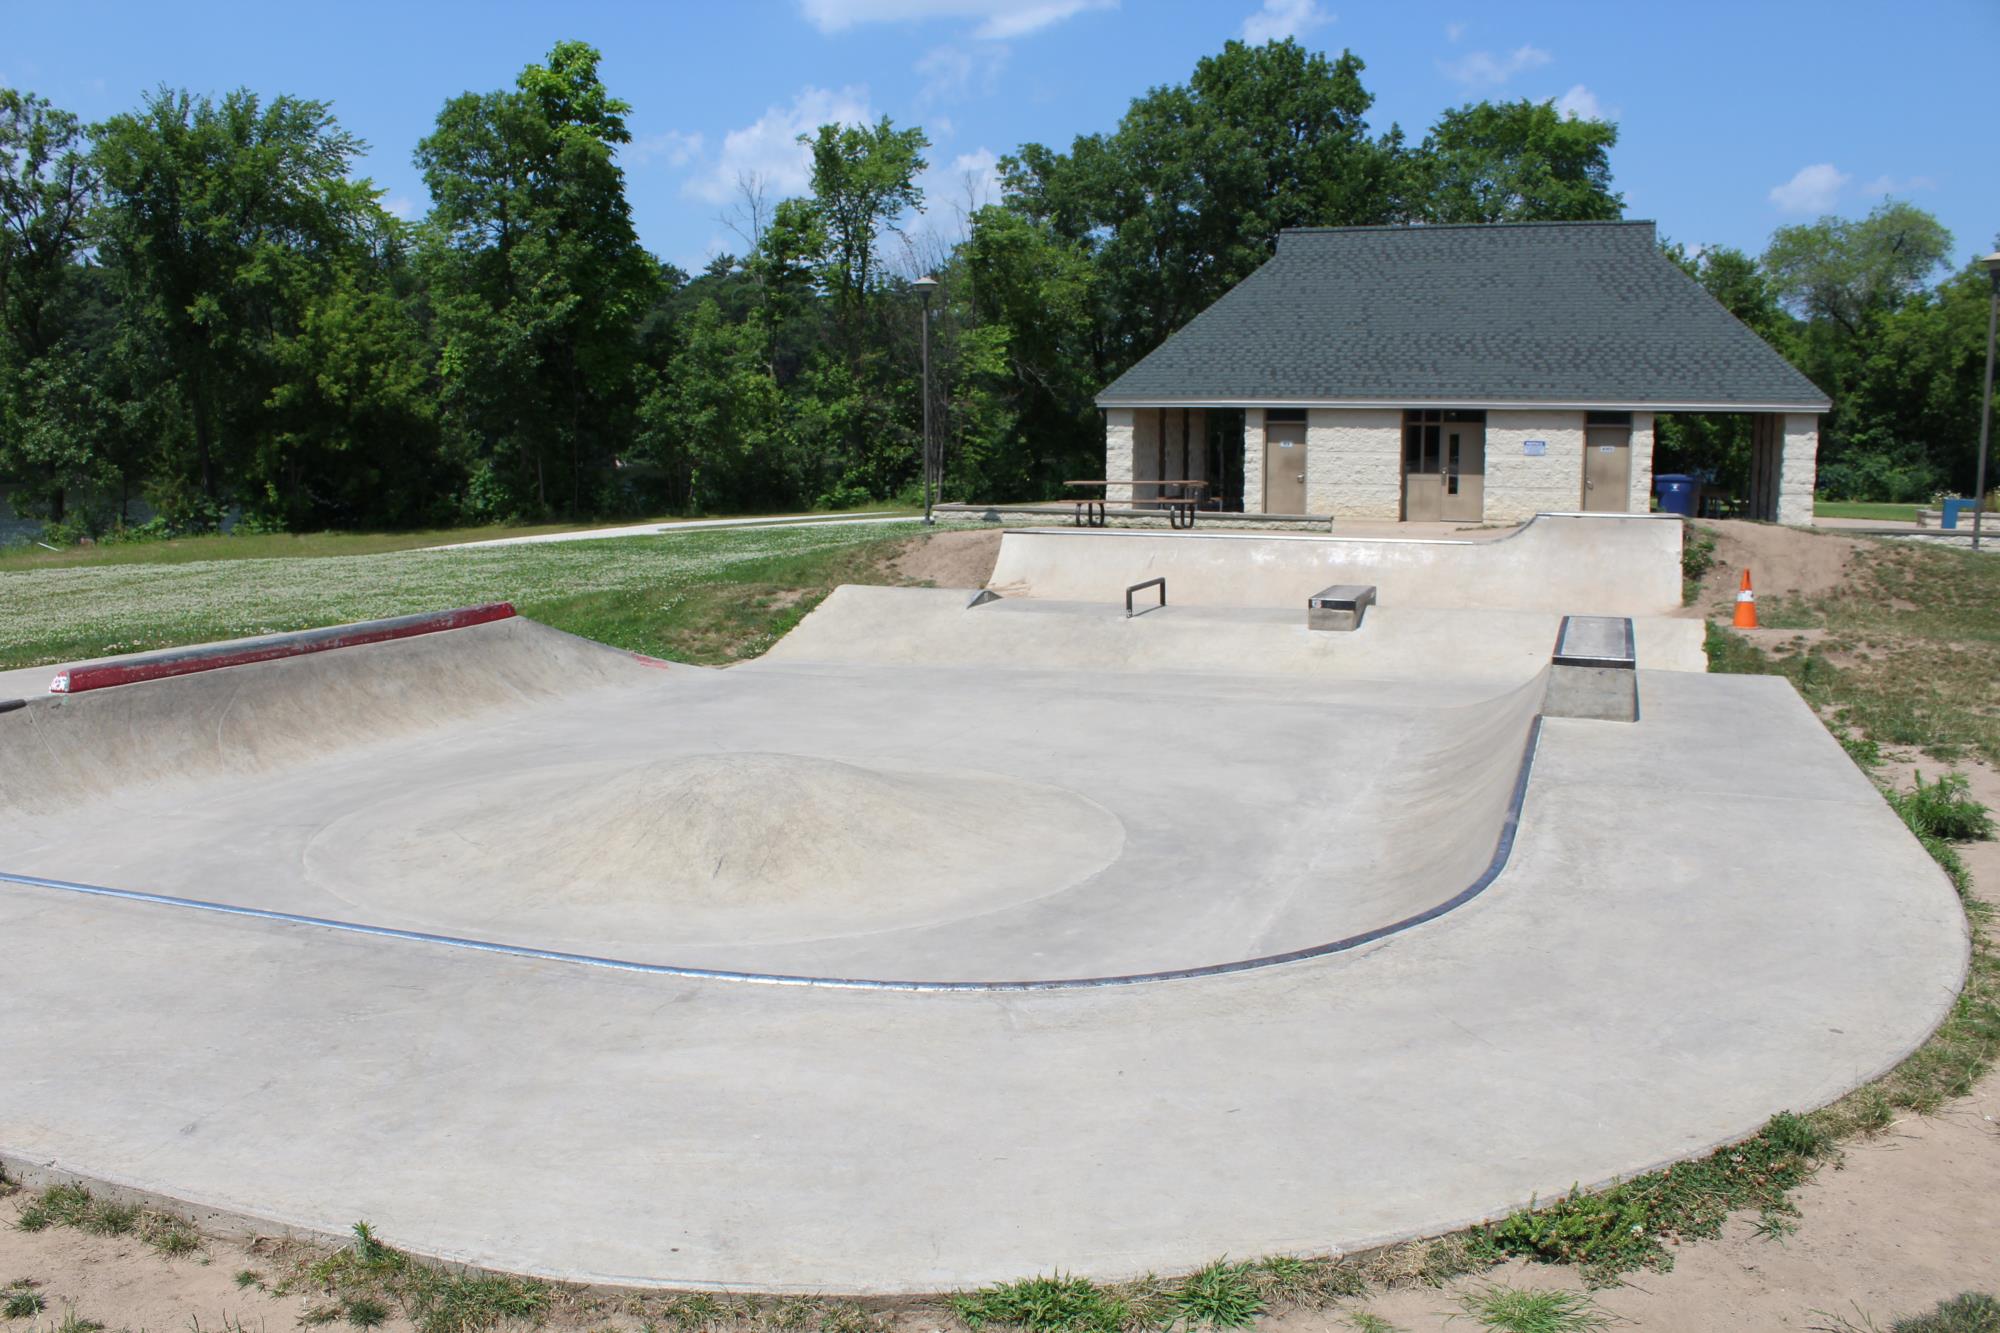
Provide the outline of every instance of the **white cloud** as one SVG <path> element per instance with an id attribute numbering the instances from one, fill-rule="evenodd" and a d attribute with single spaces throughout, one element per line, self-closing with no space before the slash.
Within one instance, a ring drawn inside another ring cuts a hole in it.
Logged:
<path id="1" fill-rule="evenodd" d="M 668 167 L 678 168 L 701 156 L 705 143 L 704 135 L 698 132 L 667 131 L 663 133 L 637 138 L 625 148 L 622 155 L 634 166 L 641 166 L 655 160 L 663 160 Z"/>
<path id="2" fill-rule="evenodd" d="M 1566 119 L 1602 120 L 1607 118 L 1599 98 L 1585 85 L 1579 84 L 1573 86 L 1556 101 L 1557 111 Z"/>
<path id="3" fill-rule="evenodd" d="M 1084 11 L 1116 7 L 1117 0 L 801 0 L 801 9 L 808 21 L 824 33 L 836 33 L 860 24 L 948 18 L 978 20 L 974 36 L 989 40 L 1004 40 L 1024 36 L 1058 24 Z"/>
<path id="4" fill-rule="evenodd" d="M 990 96 L 996 91 L 1000 74 L 1011 52 L 1004 44 L 990 44 L 975 52 L 956 45 L 945 45 L 932 49 L 916 62 L 914 69 L 925 80 L 917 98 L 920 105 L 963 100 L 976 94 Z"/>
<path id="5" fill-rule="evenodd" d="M 799 135 L 813 133 L 822 124 L 867 125 L 876 119 L 864 87 L 848 87 L 834 91 L 809 86 L 798 93 L 788 107 L 772 106 L 753 124 L 727 133 L 712 168 L 690 179 L 683 192 L 711 203 L 722 204 L 736 199 L 740 180 L 758 177 L 773 200 L 803 194 L 810 182 L 810 151 L 797 141 Z"/>
<path id="6" fill-rule="evenodd" d="M 1486 50 L 1471 52 L 1455 61 L 1443 62 L 1440 67 L 1447 76 L 1473 90 L 1495 89 L 1522 72 L 1546 65 L 1552 60 L 1551 54 L 1545 50 L 1525 44 L 1512 51 L 1498 56 Z"/>
<path id="7" fill-rule="evenodd" d="M 1331 22 L 1334 16 L 1313 0 L 1263 0 L 1262 7 L 1244 19 L 1241 31 L 1245 43 L 1256 45 L 1287 38 L 1300 38 L 1313 29 Z"/>
<path id="8" fill-rule="evenodd" d="M 1829 211 L 1835 204 L 1842 190 L 1853 178 L 1829 163 L 1804 166 L 1788 181 L 1769 190 L 1770 201 L 1787 213 L 1809 214 Z"/>
<path id="9" fill-rule="evenodd" d="M 1938 185 L 1934 178 L 1920 175 L 1900 178 L 1884 174 L 1860 186 L 1861 193 L 1873 197 L 1905 195 L 1910 193 L 1935 189 Z"/>
<path id="10" fill-rule="evenodd" d="M 1448 42 L 1455 43 L 1461 39 L 1466 31 L 1466 25 L 1461 22 L 1452 22 L 1445 27 L 1445 35 Z"/>
<path id="11" fill-rule="evenodd" d="M 399 219 L 408 219 L 414 211 L 415 207 L 413 201 L 406 196 L 394 196 L 384 200 L 381 205 L 384 211 Z"/>

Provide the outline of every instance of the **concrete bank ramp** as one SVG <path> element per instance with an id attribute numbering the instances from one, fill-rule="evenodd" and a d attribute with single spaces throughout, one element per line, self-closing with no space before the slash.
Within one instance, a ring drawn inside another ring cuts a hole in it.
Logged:
<path id="1" fill-rule="evenodd" d="M 386 740 L 429 732 L 584 690 L 659 679 L 660 665 L 517 616 L 483 625 L 68 695 L 44 695 L 0 716 L 0 813 L 49 813 L 138 786 L 150 789 L 275 770 Z"/>
<path id="2" fill-rule="evenodd" d="M 1308 630 L 1303 596 L 1291 608 L 1184 605 L 1176 602 L 1127 618 L 1120 586 L 1111 596 L 1081 602 L 1009 597 L 969 607 L 966 591 L 842 586 L 765 655 L 765 661 L 1265 675 L 1310 675 L 1381 679 L 1444 673 L 1455 677 L 1507 681 L 1525 680 L 1547 666 L 1563 614 L 1549 611 L 1451 610 L 1403 606 L 1375 607 L 1353 633 Z M 1697 620 L 1634 617 L 1639 660 L 1646 669 L 1704 671 L 1703 626 Z"/>
<path id="3" fill-rule="evenodd" d="M 1380 609 L 1503 609 L 1571 614 L 1646 616 L 1669 614 L 1681 605 L 1681 521 L 1675 516 L 1543 514 L 1509 536 L 1485 541 L 1105 529 L 1039 529 L 1005 532 L 990 587 L 1006 596 L 1077 601 L 1116 601 L 1131 584 L 1162 576 L 1168 580 L 1170 605 L 1302 608 L 1308 596 L 1332 584 L 1377 584 Z"/>

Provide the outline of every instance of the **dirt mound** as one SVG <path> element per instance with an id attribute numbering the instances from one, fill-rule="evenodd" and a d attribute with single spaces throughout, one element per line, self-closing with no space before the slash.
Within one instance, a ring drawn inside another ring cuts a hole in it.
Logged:
<path id="1" fill-rule="evenodd" d="M 892 560 L 892 567 L 899 576 L 912 582 L 943 588 L 983 589 L 989 581 L 998 556 L 1002 531 L 998 528 L 937 531 L 913 540 Z"/>
<path id="2" fill-rule="evenodd" d="M 1715 535 L 1714 561 L 1689 611 L 1708 617 L 1730 614 L 1743 568 L 1751 569 L 1754 587 L 1759 596 L 1810 597 L 1831 594 L 1847 584 L 1855 561 L 1868 547 L 1864 541 L 1794 528 L 1739 520 L 1703 520 L 1694 524 L 1694 536 L 1704 531 Z"/>

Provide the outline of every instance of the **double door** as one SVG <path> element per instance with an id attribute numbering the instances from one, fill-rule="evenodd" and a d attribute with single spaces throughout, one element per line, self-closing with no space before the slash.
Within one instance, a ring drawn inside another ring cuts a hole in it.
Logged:
<path id="1" fill-rule="evenodd" d="M 1404 518 L 1409 521 L 1479 522 L 1483 517 L 1485 442 L 1484 420 L 1468 414 L 1427 411 L 1406 414 L 1404 453 Z"/>

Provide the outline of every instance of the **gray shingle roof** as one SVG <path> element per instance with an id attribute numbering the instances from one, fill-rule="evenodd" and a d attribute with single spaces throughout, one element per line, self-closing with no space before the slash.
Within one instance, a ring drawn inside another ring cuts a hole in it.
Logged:
<path id="1" fill-rule="evenodd" d="M 1826 410 L 1826 395 L 1659 251 L 1651 221 L 1304 229 L 1282 232 L 1275 256 L 1100 393 L 1099 406 L 1349 403 L 1488 405 L 1535 403 Z"/>

